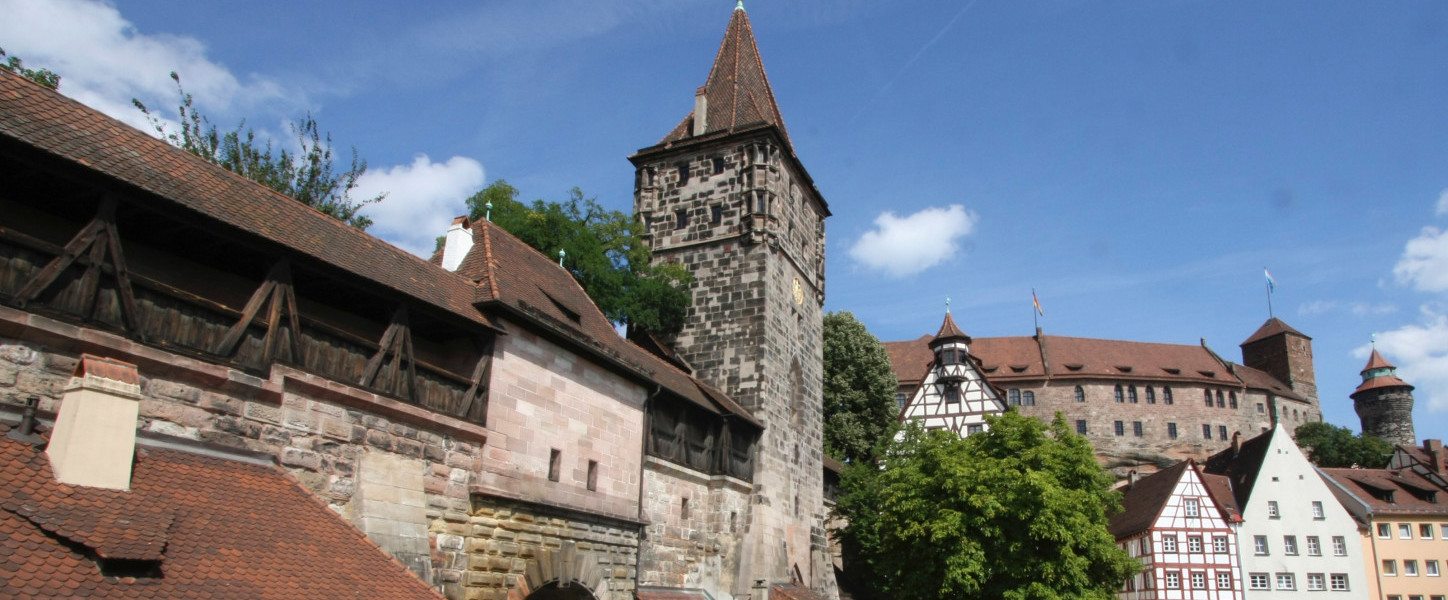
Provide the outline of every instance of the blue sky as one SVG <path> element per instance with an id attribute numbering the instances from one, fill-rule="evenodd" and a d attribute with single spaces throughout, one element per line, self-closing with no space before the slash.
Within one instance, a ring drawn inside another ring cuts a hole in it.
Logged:
<path id="1" fill-rule="evenodd" d="M 948 296 L 959 324 L 974 336 L 1030 335 L 1032 287 L 1047 311 L 1040 325 L 1053 334 L 1207 345 L 1228 358 L 1241 359 L 1237 346 L 1268 317 L 1263 267 L 1277 278 L 1274 313 L 1313 338 L 1320 398 L 1327 421 L 1358 429 L 1350 398 L 1371 337 L 1417 389 L 1418 437 L 1448 436 L 1448 109 L 1448 2 L 1229 2 L 752 0 L 745 4 L 795 148 L 835 213 L 828 223 L 827 310 L 851 310 L 884 340 L 912 339 L 937 328 Z M 693 90 L 703 83 L 733 7 L 733 0 L 503 1 L 468 3 L 269 2 L 224 3 L 0 0 L 0 48 L 63 74 L 61 91 L 138 125 L 130 97 L 164 108 L 175 102 L 167 72 L 178 71 L 201 107 L 225 126 L 241 120 L 272 134 L 310 109 L 341 146 L 355 145 L 373 168 L 364 189 L 391 192 L 372 210 L 376 234 L 405 248 L 427 250 L 469 194 L 496 177 L 509 180 L 528 198 L 560 199 L 575 185 L 614 209 L 630 210 L 633 177 L 626 155 L 656 142 L 692 108 Z"/>

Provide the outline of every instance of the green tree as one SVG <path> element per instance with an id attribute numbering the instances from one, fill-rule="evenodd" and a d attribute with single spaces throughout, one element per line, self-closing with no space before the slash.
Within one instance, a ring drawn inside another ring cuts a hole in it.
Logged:
<path id="1" fill-rule="evenodd" d="M 536 200 L 529 206 L 517 201 L 518 190 L 499 178 L 467 200 L 470 216 L 474 220 L 484 219 L 490 212 L 492 221 L 547 256 L 556 257 L 559 250 L 565 251 L 564 264 L 594 302 L 610 320 L 649 331 L 668 334 L 681 330 L 691 300 L 690 289 L 694 278 L 682 265 L 670 263 L 650 265 L 651 252 L 641 237 L 643 225 L 621 212 L 607 210 L 575 187 L 564 202 Z"/>
<path id="2" fill-rule="evenodd" d="M 898 383 L 883 345 L 849 312 L 831 312 L 823 319 L 824 362 L 823 366 L 824 440 L 825 451 L 835 458 L 849 462 L 867 461 L 873 458 L 873 450 L 893 429 L 897 415 L 894 397 Z"/>
<path id="3" fill-rule="evenodd" d="M 246 127 L 244 119 L 234 130 L 222 132 L 194 106 L 192 95 L 185 92 L 177 73 L 171 72 L 180 100 L 177 109 L 181 131 L 168 131 L 167 125 L 136 98 L 131 103 L 145 114 L 159 136 L 175 146 L 317 209 L 325 214 L 363 230 L 372 225 L 372 219 L 358 213 L 365 205 L 383 200 L 386 194 L 359 200 L 349 196 L 368 167 L 365 160 L 360 160 L 354 146 L 349 169 L 342 171 L 334 162 L 331 134 L 323 134 L 310 112 L 302 120 L 289 123 L 300 149 L 296 155 L 283 149 L 274 152 L 271 140 L 260 143 L 254 130 Z"/>
<path id="4" fill-rule="evenodd" d="M 8 56 L 4 49 L 0 47 L 0 69 L 20 75 L 52 90 L 58 89 L 61 77 L 57 74 L 47 69 L 30 69 L 24 67 L 22 59 L 14 56 Z"/>
<path id="5" fill-rule="evenodd" d="M 855 572 L 879 598 L 949 599 L 980 598 L 1017 600 L 1108 599 L 1141 565 L 1119 547 L 1107 529 L 1109 515 L 1119 510 L 1120 493 L 1110 489 L 1113 479 L 1100 468 L 1086 439 L 1071 432 L 1059 412 L 1050 426 L 1014 411 L 988 419 L 988 431 L 962 439 L 943 431 L 924 431 L 914 424 L 883 445 L 880 465 L 848 464 L 843 475 L 844 492 L 834 514 L 849 521 L 839 533 L 845 548 L 846 572 Z"/>
<path id="6" fill-rule="evenodd" d="M 1392 444 L 1379 438 L 1365 434 L 1354 435 L 1349 429 L 1324 422 L 1311 422 L 1297 426 L 1294 435 L 1297 445 L 1306 450 L 1311 461 L 1319 467 L 1328 468 L 1347 468 L 1355 466 L 1366 468 L 1382 468 L 1386 466 L 1394 449 Z"/>

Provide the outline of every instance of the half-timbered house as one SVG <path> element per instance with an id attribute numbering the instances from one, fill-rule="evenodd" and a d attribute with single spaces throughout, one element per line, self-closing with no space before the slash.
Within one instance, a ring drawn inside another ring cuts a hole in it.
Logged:
<path id="1" fill-rule="evenodd" d="M 934 357 L 927 370 L 919 376 L 921 383 L 913 390 L 913 394 L 902 406 L 899 417 L 902 422 L 915 421 L 928 430 L 941 429 L 950 431 L 962 437 L 981 432 L 986 429 L 985 416 L 1002 414 L 1006 408 L 996 392 L 982 375 L 977 362 L 970 352 L 971 339 L 957 325 L 948 311 L 939 330 L 929 344 Z"/>
<path id="2" fill-rule="evenodd" d="M 1123 511 L 1112 518 L 1109 527 L 1121 547 L 1143 563 L 1143 570 L 1126 582 L 1117 596 L 1123 600 L 1241 600 L 1243 595 L 1236 529 L 1242 520 L 1225 477 L 1204 474 L 1194 461 L 1188 460 L 1138 480 L 1132 475 L 1123 491 Z"/>

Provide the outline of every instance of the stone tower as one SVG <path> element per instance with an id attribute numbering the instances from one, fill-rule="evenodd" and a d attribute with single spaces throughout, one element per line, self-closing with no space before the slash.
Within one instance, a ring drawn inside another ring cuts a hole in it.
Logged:
<path id="1" fill-rule="evenodd" d="M 1274 317 L 1264 323 L 1259 329 L 1240 345 L 1244 365 L 1266 372 L 1287 385 L 1295 392 L 1308 400 L 1313 408 L 1311 421 L 1321 420 L 1313 363 L 1311 338 Z M 1274 410 L 1274 423 L 1277 418 Z"/>
<path id="2" fill-rule="evenodd" d="M 763 66 L 743 3 L 734 11 L 707 80 L 693 95 L 693 110 L 659 142 L 629 157 L 636 169 L 635 217 L 644 224 L 655 262 L 680 262 L 694 274 L 693 304 L 681 333 L 663 340 L 700 379 L 729 393 L 766 425 L 756 459 L 751 504 L 734 594 L 747 594 L 750 583 L 760 578 L 779 583 L 797 582 L 835 594 L 825 535 L 822 479 L 822 309 L 824 294 L 824 221 L 830 211 L 794 151 Z"/>
<path id="3" fill-rule="evenodd" d="M 1374 347 L 1367 364 L 1361 372 L 1363 381 L 1351 395 L 1355 410 L 1359 416 L 1362 433 L 1375 436 L 1391 443 L 1412 446 L 1417 445 L 1412 416 L 1414 400 L 1412 394 L 1413 387 L 1396 376 L 1396 367 L 1383 358 Z"/>

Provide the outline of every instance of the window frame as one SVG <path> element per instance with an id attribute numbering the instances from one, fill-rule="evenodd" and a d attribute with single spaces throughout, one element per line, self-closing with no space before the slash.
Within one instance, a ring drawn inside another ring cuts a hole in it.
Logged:
<path id="1" fill-rule="evenodd" d="M 1204 545 L 1202 536 L 1198 535 L 1189 535 L 1187 538 L 1188 553 L 1204 553 Z"/>
<path id="2" fill-rule="evenodd" d="M 1345 536 L 1332 536 L 1331 541 L 1333 546 L 1334 556 L 1347 556 L 1347 548 Z"/>
<path id="3" fill-rule="evenodd" d="M 1410 540 L 1413 539 L 1412 530 L 1412 523 L 1398 523 L 1398 539 L 1406 539 Z"/>
<path id="4" fill-rule="evenodd" d="M 1311 501 L 1311 507 L 1314 520 L 1325 520 L 1325 510 L 1322 501 Z"/>
<path id="5" fill-rule="evenodd" d="M 1172 390 L 1169 386 L 1163 386 L 1163 403 L 1167 405 L 1172 405 L 1174 402 Z"/>
<path id="6" fill-rule="evenodd" d="M 1232 577 L 1232 572 L 1225 570 L 1219 570 L 1215 572 L 1216 585 L 1218 590 L 1233 590 Z"/>
<path id="7" fill-rule="evenodd" d="M 1229 541 L 1227 536 L 1213 536 L 1213 553 L 1229 553 L 1230 551 Z"/>
<path id="8" fill-rule="evenodd" d="M 1347 573 L 1331 573 L 1329 576 L 1329 590 L 1334 591 L 1351 591 L 1348 582 Z M 1341 587 L 1339 587 L 1339 582 L 1341 583 Z"/>
<path id="9" fill-rule="evenodd" d="M 1434 539 L 1433 524 L 1419 524 L 1419 539 L 1428 540 Z"/>
<path id="10" fill-rule="evenodd" d="M 1083 419 L 1076 419 L 1076 433 L 1083 436 L 1088 435 L 1088 427 L 1087 420 Z"/>
<path id="11" fill-rule="evenodd" d="M 1395 577 L 1398 575 L 1397 562 L 1395 559 L 1383 559 L 1381 562 L 1381 567 L 1380 571 L 1384 577 Z"/>
<path id="12" fill-rule="evenodd" d="M 1326 591 L 1326 576 L 1322 573 L 1308 573 L 1306 576 L 1306 585 L 1305 589 L 1308 591 Z"/>
<path id="13" fill-rule="evenodd" d="M 1168 422 L 1168 435 L 1169 439 L 1177 439 L 1179 435 L 1178 431 L 1177 424 L 1173 422 Z"/>
<path id="14" fill-rule="evenodd" d="M 1205 571 L 1192 571 L 1189 573 L 1191 589 L 1196 590 L 1203 590 L 1207 589 L 1207 579 Z"/>
<path id="15" fill-rule="evenodd" d="M 1185 498 L 1183 504 L 1184 516 L 1188 518 L 1200 518 L 1200 500 L 1196 498 Z"/>
<path id="16" fill-rule="evenodd" d="M 1262 573 L 1249 573 L 1249 590 L 1270 590 L 1272 581 L 1269 573 Z"/>
<path id="17" fill-rule="evenodd" d="M 1285 591 L 1296 591 L 1295 574 L 1290 572 L 1277 572 L 1274 577 L 1276 585 L 1274 589 Z M 1286 584 L 1284 587 L 1284 581 Z"/>
<path id="18" fill-rule="evenodd" d="M 1181 576 L 1179 571 L 1173 570 L 1164 571 L 1164 589 L 1182 589 L 1181 584 Z"/>
<path id="19" fill-rule="evenodd" d="M 1297 536 L 1293 535 L 1283 535 L 1283 541 L 1284 555 L 1291 556 L 1298 556 Z"/>
<path id="20" fill-rule="evenodd" d="M 1144 433 L 1144 426 L 1142 421 L 1133 421 L 1133 437 L 1143 437 Z"/>
<path id="21" fill-rule="evenodd" d="M 1321 537 L 1313 535 L 1315 536 L 1306 536 L 1306 548 L 1308 556 L 1322 556 L 1320 538 Z"/>
<path id="22" fill-rule="evenodd" d="M 1270 556 L 1270 547 L 1267 540 L 1267 536 L 1263 535 L 1255 535 L 1253 540 L 1254 544 L 1254 554 L 1257 556 Z"/>
<path id="23" fill-rule="evenodd" d="M 1114 422 L 1114 430 L 1116 437 L 1124 437 L 1125 433 L 1125 428 L 1124 421 L 1118 420 Z"/>
<path id="24" fill-rule="evenodd" d="M 1439 561 L 1436 559 L 1424 559 L 1424 575 L 1431 577 L 1439 577 L 1441 573 L 1439 566 Z"/>
<path id="25" fill-rule="evenodd" d="M 1075 388 L 1073 393 L 1074 401 L 1078 403 L 1082 403 L 1086 402 L 1084 388 L 1078 384 Z"/>
<path id="26" fill-rule="evenodd" d="M 1177 553 L 1178 541 L 1177 535 L 1173 534 L 1171 535 L 1165 535 L 1162 537 L 1163 553 Z"/>

